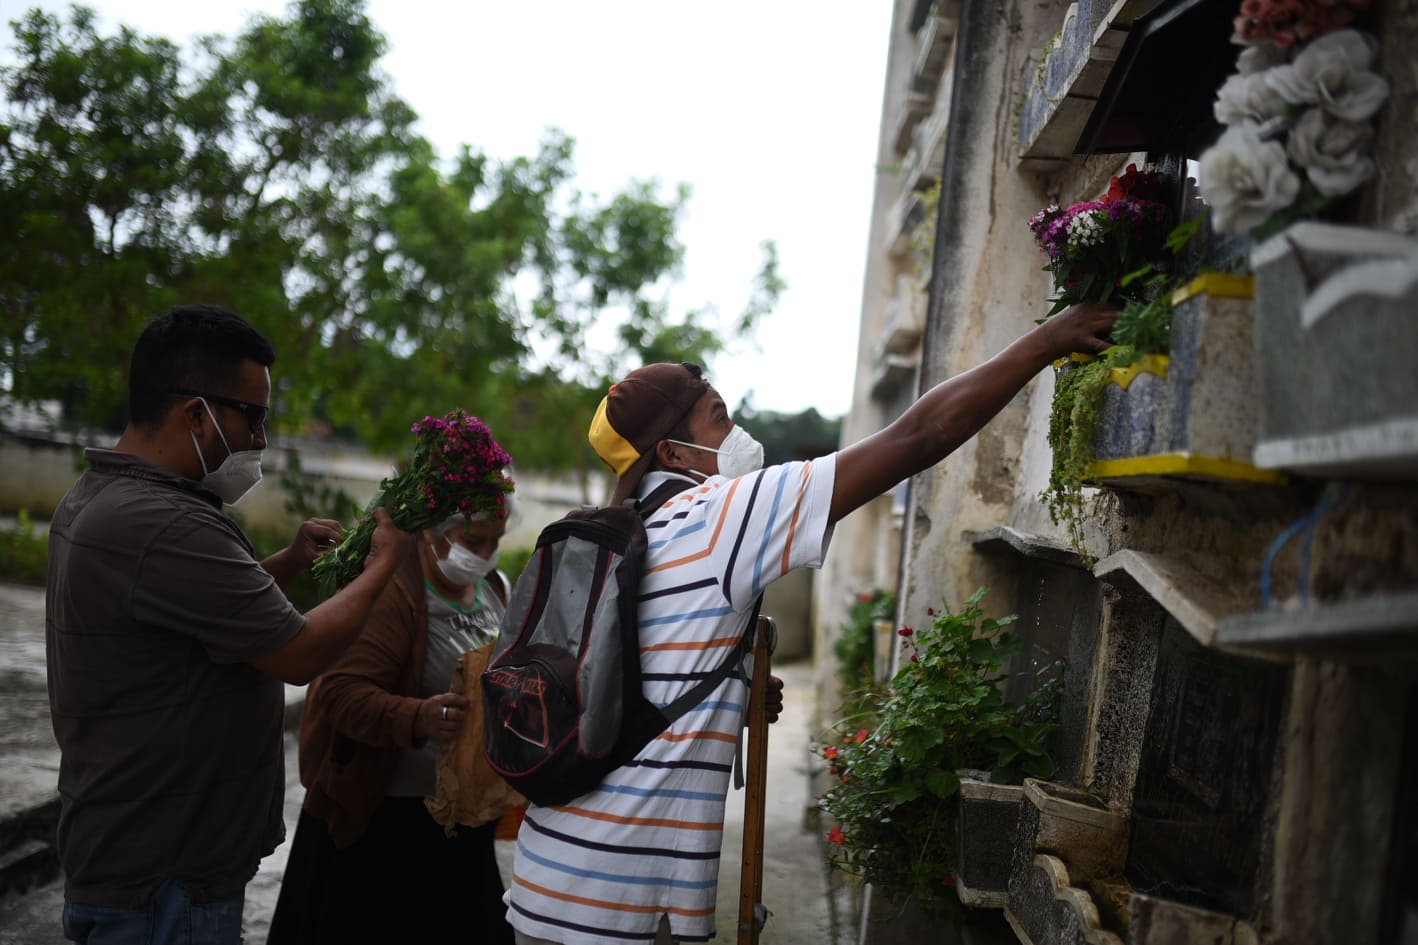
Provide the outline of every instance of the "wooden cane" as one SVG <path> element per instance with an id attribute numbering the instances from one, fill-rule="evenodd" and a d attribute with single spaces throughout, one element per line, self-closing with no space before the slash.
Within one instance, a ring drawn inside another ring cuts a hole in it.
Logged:
<path id="1" fill-rule="evenodd" d="M 741 877 L 737 945 L 756 945 L 768 914 L 762 902 L 762 884 L 765 819 L 768 726 L 765 703 L 771 653 L 776 642 L 776 625 L 771 617 L 759 616 L 753 650 L 753 670 L 750 689 L 747 769 L 741 865 Z"/>

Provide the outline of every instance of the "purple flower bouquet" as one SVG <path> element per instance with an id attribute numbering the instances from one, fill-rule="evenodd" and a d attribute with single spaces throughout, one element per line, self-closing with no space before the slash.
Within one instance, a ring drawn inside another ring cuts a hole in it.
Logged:
<path id="1" fill-rule="evenodd" d="M 1052 204 L 1031 217 L 1029 226 L 1040 249 L 1049 259 L 1044 269 L 1053 275 L 1054 289 L 1052 315 L 1073 304 L 1085 302 L 1119 305 L 1130 299 L 1142 300 L 1144 285 L 1138 278 L 1152 271 L 1153 263 L 1161 255 L 1169 231 L 1171 214 L 1168 205 L 1156 199 L 1159 188 L 1158 175 L 1129 166 L 1123 176 L 1113 178 L 1108 191 L 1097 199 L 1076 203 L 1064 209 Z"/>

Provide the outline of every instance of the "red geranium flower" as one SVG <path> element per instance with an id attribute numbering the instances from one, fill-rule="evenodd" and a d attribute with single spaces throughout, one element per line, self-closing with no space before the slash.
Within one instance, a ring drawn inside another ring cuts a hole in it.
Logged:
<path id="1" fill-rule="evenodd" d="M 835 746 L 827 746 L 823 752 L 824 758 L 828 760 L 832 760 L 837 758 L 839 754 L 839 749 Z"/>
<path id="2" fill-rule="evenodd" d="M 903 637 L 908 637 L 914 634 L 913 627 L 905 626 L 898 630 L 898 634 Z"/>
<path id="3" fill-rule="evenodd" d="M 843 843 L 845 838 L 843 831 L 838 827 L 833 827 L 827 835 L 828 842 L 838 846 Z"/>

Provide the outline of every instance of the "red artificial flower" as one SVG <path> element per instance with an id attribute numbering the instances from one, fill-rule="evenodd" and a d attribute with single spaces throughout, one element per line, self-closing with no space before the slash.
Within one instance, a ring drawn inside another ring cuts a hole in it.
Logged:
<path id="1" fill-rule="evenodd" d="M 867 738 L 869 734 L 867 728 L 862 728 L 855 734 L 855 741 L 859 744 L 864 742 Z"/>
<path id="2" fill-rule="evenodd" d="M 840 827 L 833 827 L 827 835 L 827 841 L 832 844 L 837 845 L 844 844 L 845 836 Z"/>
<path id="3" fill-rule="evenodd" d="M 823 754 L 825 759 L 830 760 L 836 759 L 839 754 L 839 750 L 837 746 L 829 746 L 824 749 Z"/>
<path id="4" fill-rule="evenodd" d="M 898 634 L 903 637 L 910 637 L 914 632 L 913 627 L 905 626 L 898 630 Z"/>
<path id="5" fill-rule="evenodd" d="M 1160 176 L 1156 172 L 1146 171 L 1139 171 L 1135 164 L 1129 164 L 1123 175 L 1112 178 L 1107 192 L 1100 197 L 1099 201 L 1106 206 L 1125 199 L 1144 200 L 1154 199 Z"/>

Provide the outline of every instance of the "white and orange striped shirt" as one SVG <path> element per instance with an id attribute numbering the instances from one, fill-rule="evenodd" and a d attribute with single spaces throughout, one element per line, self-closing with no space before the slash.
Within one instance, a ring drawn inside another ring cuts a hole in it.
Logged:
<path id="1" fill-rule="evenodd" d="M 635 760 L 611 773 L 600 787 L 562 807 L 531 807 L 521 827 L 506 900 L 510 924 L 525 935 L 571 945 L 653 942 L 661 915 L 667 914 L 675 940 L 701 943 L 712 937 L 726 795 L 748 692 L 745 678 L 735 675 L 646 747 Z M 805 462 L 775 466 L 732 480 L 716 476 L 699 485 L 685 479 L 685 491 L 654 512 L 646 522 L 649 543 L 639 602 L 641 657 L 647 698 L 664 706 L 718 667 L 743 634 L 762 589 L 794 568 L 820 566 L 830 535 L 829 519 L 836 455 Z M 670 477 L 658 471 L 647 475 L 639 491 L 645 496 Z"/>

